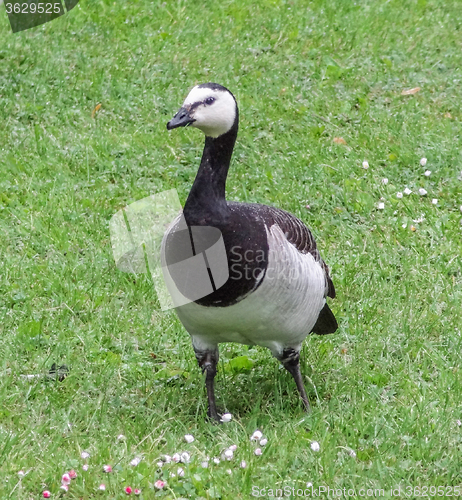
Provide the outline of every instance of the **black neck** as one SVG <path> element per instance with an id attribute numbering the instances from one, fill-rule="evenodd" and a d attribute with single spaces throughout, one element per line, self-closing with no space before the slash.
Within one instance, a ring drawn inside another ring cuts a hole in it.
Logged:
<path id="1" fill-rule="evenodd" d="M 226 217 L 228 210 L 225 194 L 225 188 L 228 171 L 233 150 L 237 135 L 238 127 L 237 116 L 233 127 L 226 133 L 216 138 L 206 137 L 203 153 L 199 169 L 184 208 L 184 214 L 187 221 L 192 223 L 199 218 L 213 219 Z"/>

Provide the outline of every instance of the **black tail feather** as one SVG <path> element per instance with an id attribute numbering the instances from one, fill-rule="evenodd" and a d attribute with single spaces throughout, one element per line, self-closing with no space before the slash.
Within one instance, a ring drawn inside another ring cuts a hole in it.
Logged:
<path id="1" fill-rule="evenodd" d="M 337 320 L 329 307 L 327 303 L 326 303 L 320 313 L 316 323 L 313 328 L 311 332 L 322 335 L 333 333 L 337 330 L 338 326 Z"/>

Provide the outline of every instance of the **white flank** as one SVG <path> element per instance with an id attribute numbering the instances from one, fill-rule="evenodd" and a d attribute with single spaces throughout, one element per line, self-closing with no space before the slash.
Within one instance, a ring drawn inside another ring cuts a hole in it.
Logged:
<path id="1" fill-rule="evenodd" d="M 275 357 L 280 357 L 285 347 L 298 348 L 312 329 L 325 303 L 326 282 L 323 269 L 311 254 L 301 254 L 286 238 L 279 226 L 266 227 L 269 247 L 269 259 L 267 272 L 260 286 L 238 303 L 227 307 L 205 307 L 192 302 L 177 308 L 177 313 L 186 330 L 191 334 L 194 347 L 199 351 L 215 349 L 218 343 L 227 342 L 235 342 L 250 345 L 259 345 L 269 348 Z"/>

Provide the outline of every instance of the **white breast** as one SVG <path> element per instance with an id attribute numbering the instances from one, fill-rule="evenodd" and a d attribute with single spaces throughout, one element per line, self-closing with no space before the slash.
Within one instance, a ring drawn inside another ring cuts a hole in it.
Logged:
<path id="1" fill-rule="evenodd" d="M 301 254 L 286 238 L 279 226 L 274 225 L 266 229 L 268 238 L 269 252 L 267 272 L 260 286 L 238 303 L 227 307 L 204 307 L 193 302 L 177 308 L 178 317 L 192 337 L 193 344 L 196 350 L 214 349 L 219 342 L 236 342 L 251 345 L 267 346 L 277 358 L 285 347 L 299 347 L 302 342 L 312 329 L 325 302 L 326 281 L 323 269 L 311 254 Z"/>

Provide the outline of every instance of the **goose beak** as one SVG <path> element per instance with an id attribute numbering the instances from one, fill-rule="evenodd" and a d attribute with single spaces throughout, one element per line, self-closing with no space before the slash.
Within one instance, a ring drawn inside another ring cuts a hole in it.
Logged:
<path id="1" fill-rule="evenodd" d="M 175 128 L 182 127 L 189 125 L 195 121 L 190 115 L 186 108 L 182 107 L 176 114 L 167 124 L 167 129 L 170 130 Z"/>

